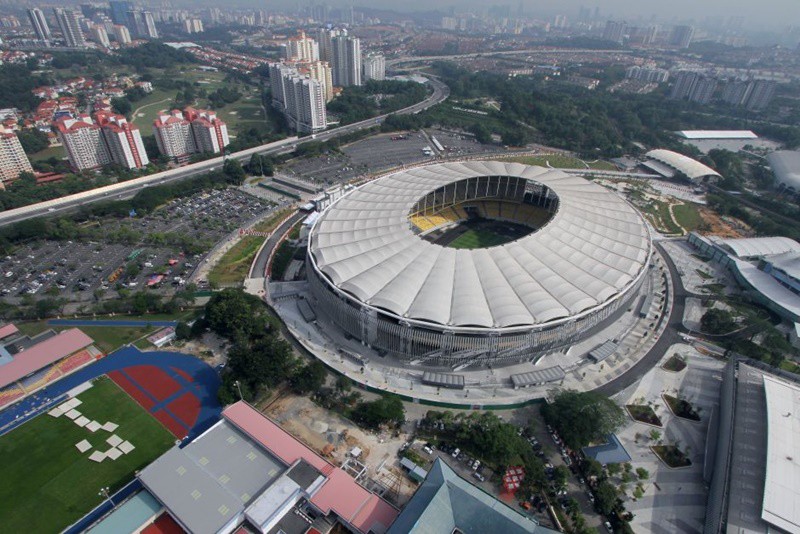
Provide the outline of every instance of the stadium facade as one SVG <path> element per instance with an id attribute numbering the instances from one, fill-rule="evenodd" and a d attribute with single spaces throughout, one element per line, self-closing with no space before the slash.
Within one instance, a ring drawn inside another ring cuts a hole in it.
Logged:
<path id="1" fill-rule="evenodd" d="M 404 170 L 367 183 L 339 199 L 318 218 L 308 238 L 307 271 L 314 308 L 345 333 L 381 353 L 389 354 L 409 364 L 458 369 L 470 365 L 500 365 L 525 361 L 578 340 L 627 305 L 636 294 L 646 276 L 653 248 L 649 231 L 639 213 L 615 193 L 582 178 L 551 169 L 495 160 L 440 164 Z M 491 220 L 526 229 L 523 236 L 501 245 L 467 250 L 446 246 L 449 231 L 456 231 L 471 220 Z"/>

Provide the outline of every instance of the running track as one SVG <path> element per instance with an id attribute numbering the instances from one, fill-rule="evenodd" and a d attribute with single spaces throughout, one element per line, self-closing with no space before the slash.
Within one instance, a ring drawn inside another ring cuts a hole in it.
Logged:
<path id="1" fill-rule="evenodd" d="M 219 419 L 221 410 L 216 394 L 220 384 L 219 376 L 210 366 L 195 357 L 175 352 L 139 351 L 136 347 L 130 346 L 118 350 L 102 359 L 50 385 L 19 403 L 9 407 L 0 412 L 0 435 L 4 434 L 61 401 L 68 391 L 99 376 L 117 371 L 125 373 L 127 368 L 134 368 L 138 366 L 155 366 L 182 385 L 182 389 L 161 402 L 153 405 L 151 413 L 161 410 L 169 414 L 170 409 L 168 404 L 188 391 L 196 397 L 200 404 L 199 413 L 194 424 L 185 435 L 192 439 L 208 428 Z"/>

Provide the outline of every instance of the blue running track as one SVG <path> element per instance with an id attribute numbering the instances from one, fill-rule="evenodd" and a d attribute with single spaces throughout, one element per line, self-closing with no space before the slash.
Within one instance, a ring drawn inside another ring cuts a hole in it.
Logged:
<path id="1" fill-rule="evenodd" d="M 176 377 L 176 373 L 169 367 L 175 367 L 187 373 L 193 380 L 191 391 L 199 400 L 201 406 L 198 418 L 188 434 L 190 440 L 197 436 L 216 422 L 220 418 L 221 407 L 217 399 L 217 393 L 220 383 L 219 376 L 212 367 L 196 357 L 175 352 L 153 351 L 143 352 L 132 346 L 128 346 L 120 349 L 96 362 L 49 385 L 45 388 L 0 412 L 0 436 L 8 432 L 63 400 L 67 392 L 85 382 L 113 371 L 123 371 L 127 367 L 138 365 L 151 365 L 159 367 L 170 376 Z M 183 384 L 182 377 L 177 377 Z"/>

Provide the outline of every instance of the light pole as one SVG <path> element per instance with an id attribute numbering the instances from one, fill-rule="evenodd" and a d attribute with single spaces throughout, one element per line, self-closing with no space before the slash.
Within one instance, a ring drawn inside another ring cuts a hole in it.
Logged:
<path id="1" fill-rule="evenodd" d="M 109 491 L 109 487 L 101 487 L 98 493 L 98 496 L 100 496 L 104 497 L 104 499 L 109 501 L 112 505 L 113 507 L 113 501 L 111 501 L 111 497 Z"/>
<path id="2" fill-rule="evenodd" d="M 237 379 L 234 383 L 237 388 L 240 398 L 240 400 L 243 400 L 243 397 L 240 386 L 240 383 Z"/>

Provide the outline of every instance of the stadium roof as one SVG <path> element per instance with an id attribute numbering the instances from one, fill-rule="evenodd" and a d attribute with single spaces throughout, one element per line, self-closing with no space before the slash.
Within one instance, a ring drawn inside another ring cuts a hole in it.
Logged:
<path id="1" fill-rule="evenodd" d="M 698 161 L 679 153 L 662 149 L 648 151 L 645 155 L 650 158 L 667 165 L 672 168 L 685 175 L 691 180 L 695 180 L 706 177 L 722 177 L 715 170 Z"/>
<path id="2" fill-rule="evenodd" d="M 538 525 L 535 521 L 517 512 L 505 504 L 460 477 L 441 459 L 437 459 L 425 479 L 387 533 L 392 534 L 426 534 L 460 532 L 464 534 L 483 534 L 489 532 L 508 534 L 546 534 L 555 532 Z"/>
<path id="3" fill-rule="evenodd" d="M 800 243 L 787 237 L 777 236 L 773 237 L 741 238 L 712 238 L 713 242 L 729 249 L 739 258 L 751 258 L 775 255 L 790 252 L 800 252 Z"/>
<path id="4" fill-rule="evenodd" d="M 68 356 L 81 349 L 85 348 L 93 343 L 93 339 L 77 328 L 73 328 L 62 332 L 30 347 L 14 355 L 13 361 L 0 366 L 0 389 Z"/>
<path id="5" fill-rule="evenodd" d="M 758 139 L 758 136 L 754 132 L 747 130 L 686 130 L 684 131 L 678 131 L 677 134 L 681 137 L 691 140 L 723 140 L 728 139 L 732 140 L 745 139 Z"/>
<path id="6" fill-rule="evenodd" d="M 800 386 L 764 375 L 764 383 L 767 405 L 768 434 L 767 445 L 767 465 L 762 512 L 762 519 L 792 534 L 800 533 L 800 459 L 797 454 L 800 449 Z"/>
<path id="7" fill-rule="evenodd" d="M 779 270 L 796 279 L 800 280 L 800 252 L 789 252 L 772 256 L 764 259 L 774 268 Z"/>
<path id="8" fill-rule="evenodd" d="M 285 467 L 251 439 L 226 421 L 222 421 L 182 449 L 175 446 L 143 470 L 138 477 L 145 487 L 159 499 L 176 519 L 190 532 L 217 532 L 243 512 L 246 506 L 284 471 Z"/>
<path id="9" fill-rule="evenodd" d="M 739 274 L 746 283 L 748 285 L 771 303 L 773 307 L 777 307 L 776 312 L 783 316 L 787 316 L 794 321 L 800 321 L 800 297 L 781 283 L 771 275 L 761 270 L 756 266 L 751 263 L 741 260 L 735 259 L 734 262 L 735 267 Z"/>
<path id="10" fill-rule="evenodd" d="M 311 234 L 310 250 L 316 267 L 346 295 L 405 320 L 448 325 L 453 328 L 523 328 L 552 321 L 565 320 L 605 304 L 631 286 L 643 274 L 651 251 L 650 237 L 643 219 L 630 205 L 614 193 L 582 178 L 556 170 L 513 163 L 479 161 L 433 165 L 402 171 L 371 182 L 345 195 L 321 216 Z M 495 247 L 461 251 L 425 241 L 415 234 L 407 216 L 421 197 L 448 184 L 479 176 L 516 176 L 543 184 L 559 197 L 559 210 L 541 229 L 515 241 Z"/>
<path id="11" fill-rule="evenodd" d="M 777 180 L 781 184 L 800 193 L 800 151 L 775 151 L 767 156 L 768 161 Z"/>

